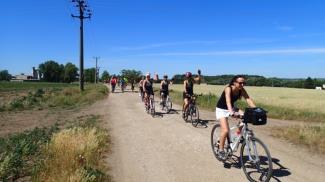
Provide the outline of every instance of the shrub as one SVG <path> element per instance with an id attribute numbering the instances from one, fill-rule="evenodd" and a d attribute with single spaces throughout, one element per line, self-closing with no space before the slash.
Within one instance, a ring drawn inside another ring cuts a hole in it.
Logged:
<path id="1" fill-rule="evenodd" d="M 106 145 L 107 137 L 106 133 L 102 130 L 93 127 L 89 128 L 73 127 L 75 128 L 65 129 L 58 133 L 53 135 L 51 141 L 46 147 L 44 153 L 45 159 L 43 165 L 38 174 L 37 178 L 41 181 L 69 181 L 73 180 L 80 181 L 98 181 L 102 178 L 104 173 L 100 172 L 100 170 L 95 167 L 97 165 L 103 151 Z"/>
<path id="2" fill-rule="evenodd" d="M 51 135 L 58 130 L 57 125 L 56 125 L 51 128 L 41 128 L 43 129 L 38 128 L 18 134 L 12 135 L 7 138 L 0 138 L 0 179 L 5 182 L 10 176 L 14 179 L 27 175 L 32 175 L 34 168 L 38 165 L 40 158 L 37 157 L 41 150 L 41 146 L 50 140 Z"/>

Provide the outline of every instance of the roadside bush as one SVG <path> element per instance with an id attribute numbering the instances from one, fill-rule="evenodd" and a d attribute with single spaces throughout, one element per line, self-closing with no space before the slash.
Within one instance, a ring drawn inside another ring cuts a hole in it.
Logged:
<path id="1" fill-rule="evenodd" d="M 75 128 L 65 129 L 58 133 L 53 135 L 51 142 L 47 145 L 43 154 L 45 157 L 42 168 L 40 170 L 36 178 L 40 181 L 102 181 L 105 175 L 96 167 L 101 157 L 101 154 L 104 152 L 108 136 L 107 137 L 106 132 L 95 127 L 89 128 L 73 127 Z"/>
<path id="2" fill-rule="evenodd" d="M 41 159 L 38 157 L 41 150 L 41 146 L 49 141 L 53 133 L 58 130 L 56 125 L 50 128 L 36 128 L 32 130 L 23 132 L 24 133 L 16 134 L 12 135 L 7 138 L 0 138 L 0 179 L 7 182 L 8 178 L 17 179 L 17 178 L 33 174 L 33 170 L 38 164 Z"/>
<path id="3" fill-rule="evenodd" d="M 23 100 L 20 98 L 16 98 L 10 102 L 9 106 L 9 110 L 21 109 L 24 108 Z"/>
<path id="4" fill-rule="evenodd" d="M 41 89 L 39 89 L 35 92 L 28 92 L 27 96 L 23 96 L 13 99 L 9 104 L 9 110 L 20 110 L 26 108 L 30 108 L 34 106 L 39 105 L 42 97 L 44 93 L 45 92 Z"/>

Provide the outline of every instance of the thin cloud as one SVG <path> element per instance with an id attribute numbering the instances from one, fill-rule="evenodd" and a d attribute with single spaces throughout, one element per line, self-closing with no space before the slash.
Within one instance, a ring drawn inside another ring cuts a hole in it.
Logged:
<path id="1" fill-rule="evenodd" d="M 242 45 L 253 44 L 270 43 L 275 42 L 278 40 L 262 39 L 257 39 L 245 38 L 247 39 L 227 40 L 206 40 L 186 41 L 172 42 L 158 43 L 145 45 L 139 46 L 125 46 L 115 47 L 111 49 L 114 51 L 126 51 L 143 50 L 156 48 L 172 46 L 187 45 L 195 44 L 206 45 Z"/>
<path id="2" fill-rule="evenodd" d="M 294 28 L 291 26 L 278 26 L 277 29 L 281 31 L 286 31 L 284 32 L 292 31 Z"/>
<path id="3" fill-rule="evenodd" d="M 303 49 L 283 49 L 263 50 L 247 50 L 227 51 L 220 51 L 200 52 L 172 52 L 158 53 L 146 54 L 132 55 L 135 56 L 211 56 L 228 55 L 232 56 L 233 55 L 275 55 L 292 54 L 296 55 L 297 54 L 325 54 L 325 48 L 307 48 Z"/>
<path id="4" fill-rule="evenodd" d="M 192 44 L 213 44 L 222 42 L 220 41 L 182 41 L 178 42 L 174 42 L 158 43 L 145 45 L 141 46 L 137 46 L 129 47 L 125 46 L 117 47 L 113 48 L 113 50 L 118 50 L 116 51 L 123 50 L 142 50 L 155 48 L 171 46 L 179 45 Z"/>
<path id="5" fill-rule="evenodd" d="M 304 38 L 315 37 L 324 36 L 325 34 L 325 33 L 309 33 L 305 34 L 295 34 L 287 36 L 290 38 Z"/>

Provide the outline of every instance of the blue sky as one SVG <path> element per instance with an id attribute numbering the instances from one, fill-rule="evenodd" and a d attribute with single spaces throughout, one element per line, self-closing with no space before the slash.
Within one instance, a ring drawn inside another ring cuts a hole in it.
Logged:
<path id="1" fill-rule="evenodd" d="M 118 73 L 122 69 L 134 69 L 146 72 L 172 75 L 176 73 L 195 72 L 199 67 L 204 75 L 237 74 L 255 74 L 270 77 L 304 78 L 308 76 L 325 78 L 325 1 L 317 0 L 201 0 L 87 0 L 93 13 L 92 20 L 85 20 L 84 38 L 85 48 L 85 68 L 93 67 L 95 63 L 93 56 L 99 56 L 100 71 L 107 70 L 111 73 Z M 70 13 L 77 13 L 71 2 L 67 0 L 36 0 L 30 1 L 12 0 L 2 2 L 0 25 L 0 70 L 7 69 L 11 74 L 30 73 L 33 66 L 37 67 L 41 63 L 47 60 L 54 60 L 63 64 L 71 62 L 79 66 L 79 20 L 71 18 Z"/>

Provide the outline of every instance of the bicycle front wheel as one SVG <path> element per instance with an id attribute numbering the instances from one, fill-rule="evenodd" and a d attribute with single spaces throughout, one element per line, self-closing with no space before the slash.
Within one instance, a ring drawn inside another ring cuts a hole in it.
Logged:
<path id="1" fill-rule="evenodd" d="M 189 109 L 185 110 L 186 111 L 182 110 L 183 117 L 182 115 L 182 117 L 185 122 L 189 122 L 187 121 L 188 119 L 188 112 L 189 114 L 188 110 Z"/>
<path id="2" fill-rule="evenodd" d="M 256 182 L 260 181 L 267 182 L 269 181 L 272 175 L 273 170 L 272 165 L 272 159 L 270 153 L 267 148 L 266 145 L 259 139 L 254 137 L 248 140 L 247 140 L 242 144 L 240 154 L 241 164 L 244 172 L 248 180 L 252 182 Z"/>
<path id="3" fill-rule="evenodd" d="M 155 115 L 155 107 L 154 100 L 152 99 L 150 100 L 150 104 L 151 108 L 150 106 L 150 112 L 153 118 Z"/>
<path id="4" fill-rule="evenodd" d="M 198 127 L 197 126 L 199 122 L 199 111 L 198 107 L 194 106 L 193 105 L 190 109 L 190 115 L 192 124 L 194 127 Z"/>
<path id="5" fill-rule="evenodd" d="M 165 108 L 166 106 L 166 112 L 169 113 L 172 108 L 172 104 L 171 100 L 167 98 Z"/>

